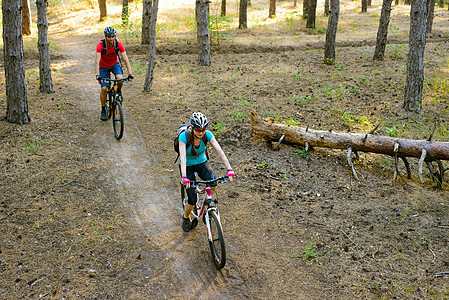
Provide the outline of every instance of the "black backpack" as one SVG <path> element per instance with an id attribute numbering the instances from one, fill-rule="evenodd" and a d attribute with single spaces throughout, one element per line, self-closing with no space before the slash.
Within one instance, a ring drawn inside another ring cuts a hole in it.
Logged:
<path id="1" fill-rule="evenodd" d="M 114 52 L 117 56 L 119 60 L 121 66 L 121 60 L 119 55 L 118 42 L 116 38 L 114 41 L 114 48 L 115 52 Z M 107 44 L 106 39 L 102 39 L 103 48 L 101 52 L 101 55 L 105 55 L 107 52 Z"/>
<path id="2" fill-rule="evenodd" d="M 174 139 L 174 144 L 173 142 L 174 149 L 177 154 L 177 156 L 175 160 L 175 164 L 178 159 L 180 154 L 179 153 L 179 136 L 184 132 L 186 132 L 186 149 L 188 149 L 192 142 L 191 141 L 191 132 L 189 128 L 191 126 L 188 122 L 188 124 L 183 124 L 178 127 L 176 136 Z M 209 160 L 209 158 L 207 150 L 207 144 L 208 140 L 206 134 L 204 134 L 202 138 L 203 141 L 206 147 L 205 154 L 207 159 Z M 199 156 L 196 152 L 194 147 L 192 147 L 191 152 L 191 154 L 195 156 Z"/>

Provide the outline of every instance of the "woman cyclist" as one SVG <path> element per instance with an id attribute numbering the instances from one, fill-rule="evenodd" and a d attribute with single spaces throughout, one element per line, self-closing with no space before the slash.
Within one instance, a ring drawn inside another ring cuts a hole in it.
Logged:
<path id="1" fill-rule="evenodd" d="M 206 129 L 208 122 L 206 116 L 199 112 L 195 112 L 190 119 L 190 127 L 179 135 L 179 151 L 180 155 L 179 166 L 183 184 L 185 185 L 188 197 L 188 203 L 185 205 L 182 226 L 183 230 L 188 233 L 191 229 L 191 222 L 189 216 L 193 208 L 197 201 L 197 196 L 194 188 L 190 188 L 190 182 L 195 179 L 195 172 L 203 180 L 210 180 L 215 179 L 213 171 L 205 155 L 206 145 L 203 136 L 206 135 L 207 141 L 213 146 L 221 160 L 227 169 L 227 174 L 232 182 L 234 173 L 228 160 L 222 149 L 212 133 Z M 187 135 L 190 135 L 189 141 L 189 145 L 187 145 Z"/>

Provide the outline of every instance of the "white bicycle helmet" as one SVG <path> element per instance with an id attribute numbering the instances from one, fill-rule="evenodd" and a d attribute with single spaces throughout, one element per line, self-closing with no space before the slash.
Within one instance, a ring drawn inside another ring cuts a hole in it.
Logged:
<path id="1" fill-rule="evenodd" d="M 190 124 L 191 124 L 193 128 L 206 128 L 208 124 L 208 122 L 206 116 L 200 112 L 196 112 L 194 113 L 193 113 L 190 119 Z"/>

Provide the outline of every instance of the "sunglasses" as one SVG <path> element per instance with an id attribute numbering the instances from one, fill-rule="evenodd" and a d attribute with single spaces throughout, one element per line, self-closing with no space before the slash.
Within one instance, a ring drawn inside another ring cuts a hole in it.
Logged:
<path id="1" fill-rule="evenodd" d="M 198 133 L 203 133 L 207 130 L 203 128 L 204 129 L 198 128 L 194 128 L 194 131 Z"/>

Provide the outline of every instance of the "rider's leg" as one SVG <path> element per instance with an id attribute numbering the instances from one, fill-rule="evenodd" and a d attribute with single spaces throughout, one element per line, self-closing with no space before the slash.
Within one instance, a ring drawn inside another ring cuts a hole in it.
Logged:
<path id="1" fill-rule="evenodd" d="M 190 214 L 192 211 L 194 207 L 195 206 L 187 203 L 186 204 L 184 208 L 184 218 L 189 218 Z"/>
<path id="2" fill-rule="evenodd" d="M 117 80 L 118 79 L 122 79 L 123 77 L 123 69 L 121 67 L 119 62 L 117 62 L 111 69 Z M 118 82 L 117 86 L 117 90 L 120 92 L 123 85 L 123 82 Z"/>
<path id="3" fill-rule="evenodd" d="M 106 103 L 107 91 L 107 87 L 105 86 L 106 87 L 102 87 L 100 91 L 100 98 L 101 106 L 104 107 L 105 107 Z"/>

